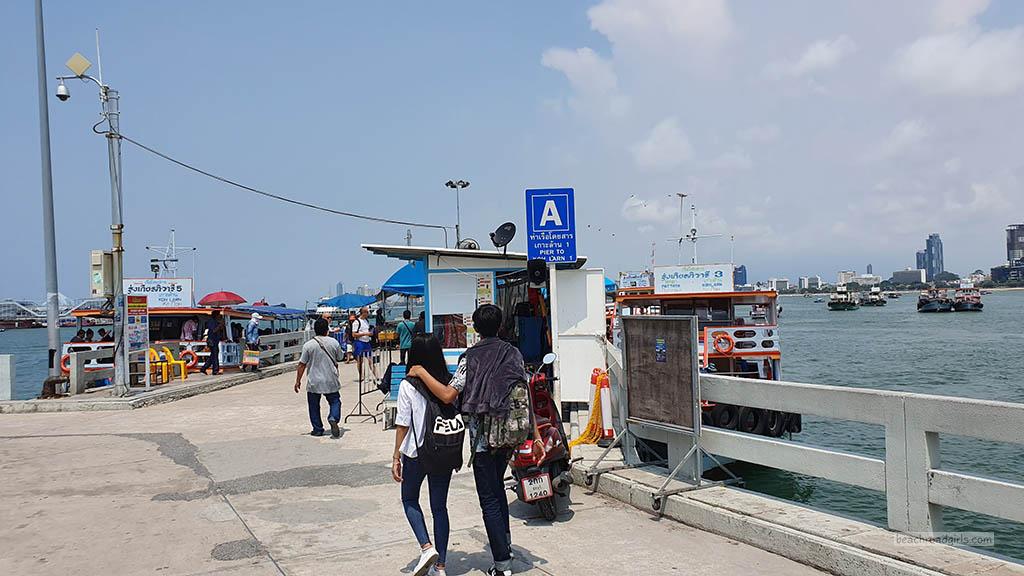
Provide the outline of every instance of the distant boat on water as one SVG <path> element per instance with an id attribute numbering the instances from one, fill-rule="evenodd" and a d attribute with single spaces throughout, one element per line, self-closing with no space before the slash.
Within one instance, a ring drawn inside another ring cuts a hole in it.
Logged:
<path id="1" fill-rule="evenodd" d="M 827 305 L 830 311 L 847 311 L 859 309 L 859 303 L 856 297 L 849 293 L 845 284 L 836 285 L 836 292 L 830 295 L 829 301 Z"/>
<path id="2" fill-rule="evenodd" d="M 885 306 L 887 302 L 883 296 L 879 287 L 872 287 L 866 299 L 861 301 L 861 305 L 866 306 Z"/>
<path id="3" fill-rule="evenodd" d="M 920 294 L 917 306 L 917 311 L 922 313 L 943 312 L 953 312 L 953 301 L 948 296 L 945 290 L 941 290 L 933 288 Z"/>

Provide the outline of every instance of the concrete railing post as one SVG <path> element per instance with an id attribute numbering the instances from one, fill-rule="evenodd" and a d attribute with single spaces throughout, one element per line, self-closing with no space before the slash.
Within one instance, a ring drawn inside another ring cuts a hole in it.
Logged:
<path id="1" fill-rule="evenodd" d="M 919 427 L 914 426 L 914 422 L 908 421 L 906 450 L 909 527 L 907 531 L 915 533 L 931 533 L 943 531 L 942 507 L 930 503 L 929 490 L 929 471 L 941 468 L 940 443 L 938 433 L 926 431 Z"/>
<path id="2" fill-rule="evenodd" d="M 885 411 L 885 476 L 888 528 L 905 532 L 910 530 L 910 487 L 908 483 L 907 438 L 907 424 L 904 398 L 896 398 L 886 404 Z"/>
<path id="3" fill-rule="evenodd" d="M 0 355 L 0 401 L 7 400 L 12 400 L 14 396 L 14 389 L 16 381 L 15 355 L 4 354 L 6 355 Z"/>

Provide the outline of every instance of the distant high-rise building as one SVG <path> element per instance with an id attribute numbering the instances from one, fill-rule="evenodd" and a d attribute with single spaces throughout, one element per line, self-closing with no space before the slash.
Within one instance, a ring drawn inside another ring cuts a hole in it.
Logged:
<path id="1" fill-rule="evenodd" d="M 1019 262 L 1024 263 L 1024 224 L 1014 224 L 1006 228 L 1007 248 L 1007 261 L 1011 266 Z"/>
<path id="2" fill-rule="evenodd" d="M 926 257 L 926 253 L 923 249 L 916 252 L 916 268 L 924 270 L 927 269 Z"/>
<path id="3" fill-rule="evenodd" d="M 747 270 L 745 265 L 739 265 L 734 267 L 734 285 L 739 286 L 747 284 Z"/>
<path id="4" fill-rule="evenodd" d="M 809 278 L 807 277 L 799 277 L 798 280 L 798 288 L 802 290 L 807 289 L 809 289 Z"/>
<path id="5" fill-rule="evenodd" d="M 843 270 L 838 273 L 837 280 L 837 284 L 846 284 L 853 281 L 853 280 L 857 275 L 856 271 L 850 270 Z"/>
<path id="6" fill-rule="evenodd" d="M 928 281 L 933 281 L 940 274 L 944 271 L 943 250 L 943 245 L 938 233 L 934 233 L 929 235 L 926 241 L 926 273 Z"/>
<path id="7" fill-rule="evenodd" d="M 778 278 L 770 278 L 768 281 L 768 286 L 769 290 L 773 290 L 781 292 L 789 289 L 789 280 L 786 278 L 776 279 Z"/>
<path id="8" fill-rule="evenodd" d="M 356 290 L 356 294 L 362 296 L 373 296 L 376 292 L 368 285 L 361 285 Z"/>
<path id="9" fill-rule="evenodd" d="M 873 268 L 872 264 L 869 263 L 866 268 L 866 274 L 868 275 L 872 275 L 873 273 Z"/>
<path id="10" fill-rule="evenodd" d="M 822 284 L 820 276 L 811 276 L 807 278 L 808 282 L 808 289 L 816 290 L 820 289 Z"/>
<path id="11" fill-rule="evenodd" d="M 336 285 L 335 290 L 335 296 L 339 296 L 345 293 L 344 290 L 344 283 L 339 281 Z"/>

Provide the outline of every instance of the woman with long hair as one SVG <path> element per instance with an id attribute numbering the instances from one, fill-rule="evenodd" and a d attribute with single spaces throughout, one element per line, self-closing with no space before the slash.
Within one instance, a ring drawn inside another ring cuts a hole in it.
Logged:
<path id="1" fill-rule="evenodd" d="M 425 386 L 416 386 L 406 378 L 400 384 L 395 420 L 396 434 L 392 473 L 393 479 L 401 484 L 402 504 L 408 520 L 421 549 L 420 557 L 413 572 L 414 576 L 423 576 L 428 573 L 437 576 L 445 576 L 446 549 L 449 537 L 449 523 L 447 500 L 452 471 L 428 473 L 418 450 L 423 447 L 426 425 L 427 399 L 423 393 L 430 394 Z M 447 384 L 451 378 L 445 360 L 440 342 L 433 334 L 417 334 L 413 339 L 408 354 L 408 366 L 419 366 L 437 380 Z M 433 519 L 433 545 L 428 535 L 424 515 L 419 503 L 419 492 L 425 478 L 428 482 L 430 507 Z M 410 426 L 414 433 L 409 435 Z"/>

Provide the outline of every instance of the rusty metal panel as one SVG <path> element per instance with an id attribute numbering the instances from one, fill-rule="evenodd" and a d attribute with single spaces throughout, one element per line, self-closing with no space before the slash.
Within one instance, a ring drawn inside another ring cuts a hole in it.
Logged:
<path id="1" fill-rule="evenodd" d="M 696 318 L 691 316 L 623 316 L 622 320 L 627 401 L 627 416 L 631 419 L 693 431 L 698 407 Z"/>

